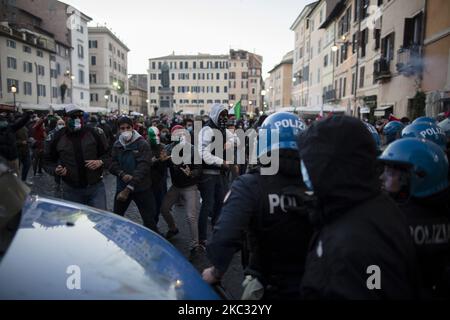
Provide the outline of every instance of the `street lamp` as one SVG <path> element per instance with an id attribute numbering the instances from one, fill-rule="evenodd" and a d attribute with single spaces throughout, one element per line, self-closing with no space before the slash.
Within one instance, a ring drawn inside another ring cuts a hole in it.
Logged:
<path id="1" fill-rule="evenodd" d="M 332 47 L 331 46 L 331 50 L 334 52 L 337 52 L 339 49 L 337 45 L 338 44 L 346 44 L 347 42 L 347 38 L 344 34 L 340 39 L 342 40 L 340 41 L 336 41 Z"/>
<path id="2" fill-rule="evenodd" d="M 118 112 L 119 116 L 121 114 L 120 105 L 120 97 L 119 90 L 121 90 L 121 87 L 118 81 L 114 81 L 113 83 L 113 87 L 114 89 L 117 93 L 119 95 L 118 100 Z"/>
<path id="3" fill-rule="evenodd" d="M 75 80 L 75 76 L 72 74 L 71 73 L 70 69 L 66 69 L 65 74 L 65 75 L 69 80 L 70 78 L 70 97 L 72 104 L 73 102 L 73 81 Z"/>
<path id="4" fill-rule="evenodd" d="M 17 88 L 15 84 L 12 84 L 11 87 L 11 92 L 13 93 L 14 105 L 14 111 L 16 108 L 16 98 Z"/>
<path id="5" fill-rule="evenodd" d="M 266 90 L 262 90 L 261 93 L 262 99 L 263 111 L 265 111 L 265 103 L 266 105 L 265 98 L 266 94 L 267 96 L 267 92 Z"/>
<path id="6" fill-rule="evenodd" d="M 106 108 L 108 111 L 108 107 L 109 95 L 106 95 L 105 93 L 104 97 L 106 102 Z"/>

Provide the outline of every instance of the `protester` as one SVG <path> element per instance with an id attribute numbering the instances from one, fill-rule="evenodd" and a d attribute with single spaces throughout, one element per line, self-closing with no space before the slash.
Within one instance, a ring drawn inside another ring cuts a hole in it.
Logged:
<path id="1" fill-rule="evenodd" d="M 142 136 L 137 131 L 133 130 L 133 123 L 131 119 L 127 117 L 122 117 L 118 121 L 120 135 L 118 139 L 115 143 L 112 150 L 112 163 L 110 168 L 110 172 L 117 177 L 117 187 L 114 205 L 114 212 L 123 217 L 132 200 L 136 203 L 145 226 L 153 231 L 157 231 L 155 218 L 156 216 L 154 199 L 152 195 L 151 186 L 152 182 L 151 177 L 151 163 L 152 155 L 151 148 Z"/>
<path id="2" fill-rule="evenodd" d="M 17 131 L 25 126 L 30 119 L 31 115 L 28 111 L 27 113 L 12 123 L 9 123 L 8 115 L 5 113 L 0 113 L 0 156 L 5 158 L 11 168 L 18 174 L 19 172 L 19 156 L 17 148 L 16 135 Z"/>
<path id="3" fill-rule="evenodd" d="M 301 294 L 304 299 L 413 299 L 421 297 L 415 249 L 409 234 L 406 218 L 394 202 L 380 192 L 376 170 L 376 145 L 368 130 L 360 120 L 344 116 L 328 118 L 314 124 L 307 132 L 300 136 L 299 143 L 300 157 L 302 161 L 303 178 L 317 198 L 317 204 L 311 216 L 311 221 L 317 230 L 310 247 L 301 288 Z"/>
<path id="4" fill-rule="evenodd" d="M 31 164 L 31 156 L 29 144 L 29 140 L 28 129 L 24 126 L 16 132 L 16 142 L 18 154 L 19 164 L 21 167 L 21 180 L 29 185 L 33 184 L 32 182 L 27 180 L 28 175 Z M 16 118 L 19 119 L 19 117 Z"/>
<path id="5" fill-rule="evenodd" d="M 203 251 L 206 249 L 201 247 L 199 240 L 198 225 L 198 214 L 200 203 L 200 197 L 197 185 L 199 177 L 201 173 L 201 166 L 194 164 L 195 153 L 196 151 L 193 145 L 189 141 L 189 132 L 183 127 L 179 125 L 172 128 L 171 134 L 173 142 L 168 148 L 168 152 L 172 155 L 167 161 L 169 166 L 172 185 L 166 194 L 161 209 L 161 213 L 170 228 L 165 237 L 169 239 L 178 234 L 179 232 L 172 215 L 170 211 L 173 206 L 180 201 L 183 201 L 184 206 L 191 235 L 191 241 L 190 245 L 191 255 L 194 255 L 198 250 Z M 180 159 L 174 161 L 174 156 Z M 187 150 L 188 154 L 183 153 Z"/>
<path id="6" fill-rule="evenodd" d="M 199 134 L 198 152 L 203 161 L 202 170 L 202 176 L 199 184 L 199 188 L 201 193 L 202 203 L 199 220 L 199 231 L 200 243 L 205 245 L 207 240 L 207 229 L 208 217 L 211 217 L 213 226 L 218 219 L 225 195 L 225 183 L 226 171 L 230 168 L 225 158 L 225 147 L 229 142 L 229 146 L 233 146 L 234 136 L 226 129 L 228 118 L 228 112 L 225 106 L 220 104 L 214 104 L 211 109 L 209 122 L 203 127 Z M 217 145 L 218 149 L 213 149 L 213 145 L 217 144 L 217 140 L 221 141 L 222 145 Z"/>
<path id="7" fill-rule="evenodd" d="M 62 177 L 63 199 L 79 203 L 106 210 L 106 193 L 103 181 L 103 167 L 108 167 L 110 164 L 110 158 L 108 154 L 108 146 L 105 135 L 101 129 L 97 128 L 90 128 L 84 124 L 84 115 L 83 111 L 77 108 L 68 108 L 66 111 L 66 119 L 67 127 L 63 128 L 54 134 L 48 136 L 45 146 L 44 160 L 46 173 Z"/>

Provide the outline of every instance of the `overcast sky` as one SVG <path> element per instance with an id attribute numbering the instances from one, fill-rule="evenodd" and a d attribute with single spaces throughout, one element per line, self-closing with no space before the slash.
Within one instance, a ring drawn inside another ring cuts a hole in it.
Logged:
<path id="1" fill-rule="evenodd" d="M 222 1 L 214 0 L 127 0 L 123 1 L 111 0 L 63 0 L 94 19 L 91 25 L 107 25 L 131 50 L 128 57 L 128 73 L 147 73 L 149 58 L 167 55 L 175 51 L 176 54 L 195 54 L 199 53 L 226 54 L 230 48 L 237 49 L 243 49 L 262 55 L 264 60 L 263 69 L 264 74 L 281 61 L 283 55 L 294 48 L 294 35 L 290 27 L 305 5 L 313 0 L 226 0 Z"/>

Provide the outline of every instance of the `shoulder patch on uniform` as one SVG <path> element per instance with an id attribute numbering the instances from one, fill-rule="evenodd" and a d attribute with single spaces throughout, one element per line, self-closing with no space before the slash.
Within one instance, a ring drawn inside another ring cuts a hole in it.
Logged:
<path id="1" fill-rule="evenodd" d="M 230 196 L 232 191 L 231 190 L 229 191 L 228 192 L 225 196 L 224 201 L 224 203 L 226 203 Z"/>

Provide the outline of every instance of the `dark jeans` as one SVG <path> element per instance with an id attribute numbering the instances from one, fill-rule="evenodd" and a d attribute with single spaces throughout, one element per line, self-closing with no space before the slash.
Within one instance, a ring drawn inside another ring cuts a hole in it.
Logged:
<path id="1" fill-rule="evenodd" d="M 119 192 L 117 192 L 115 196 L 114 207 L 114 213 L 115 213 L 121 216 L 124 216 L 131 202 L 134 201 L 139 210 L 142 219 L 145 227 L 157 232 L 157 226 L 155 220 L 156 213 L 155 210 L 155 202 L 153 194 L 151 189 L 141 192 L 131 192 L 130 195 L 126 201 L 118 201 L 117 196 Z"/>
<path id="2" fill-rule="evenodd" d="M 94 185 L 83 188 L 74 188 L 70 186 L 63 182 L 63 199 L 69 201 L 93 207 L 102 210 L 107 210 L 106 205 L 106 194 L 105 187 L 103 181 L 102 181 Z"/>
<path id="3" fill-rule="evenodd" d="M 19 154 L 19 160 L 20 164 L 22 167 L 21 175 L 21 179 L 22 181 L 26 181 L 30 167 L 31 167 L 31 157 L 29 152 L 25 153 L 27 154 Z"/>
<path id="4" fill-rule="evenodd" d="M 43 150 L 41 150 L 35 149 L 33 152 L 33 174 L 36 175 L 37 173 L 42 174 L 43 160 Z"/>
<path id="5" fill-rule="evenodd" d="M 212 225 L 214 226 L 218 219 L 219 218 L 225 195 L 225 187 L 224 176 L 220 175 L 207 175 L 205 174 L 202 179 L 198 186 L 201 194 L 202 202 L 199 218 L 199 240 L 203 241 L 207 240 L 207 233 L 208 217 L 212 217 Z"/>
<path id="6" fill-rule="evenodd" d="M 154 187 L 152 187 L 152 191 L 154 196 L 155 204 L 155 218 L 156 226 L 159 222 L 159 218 L 160 218 L 162 204 L 164 199 L 167 192 L 167 186 L 165 182 L 162 186 Z"/>

